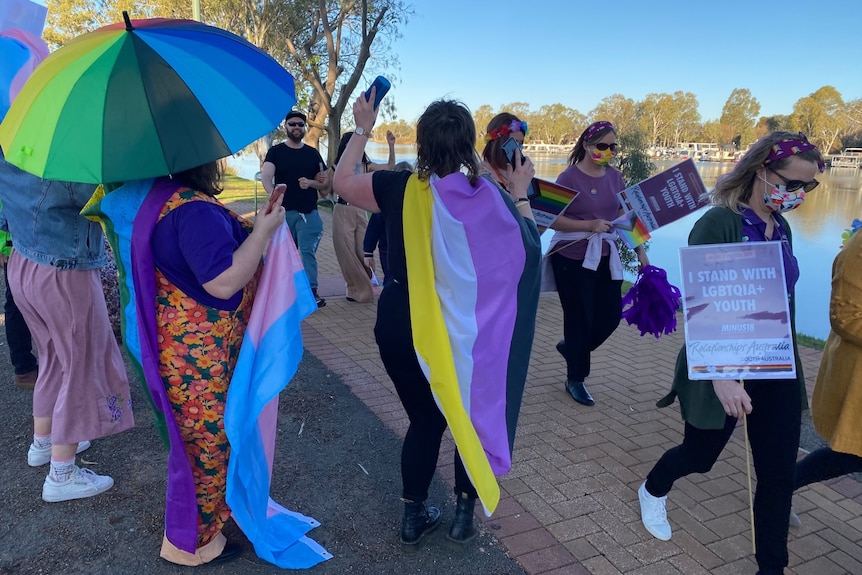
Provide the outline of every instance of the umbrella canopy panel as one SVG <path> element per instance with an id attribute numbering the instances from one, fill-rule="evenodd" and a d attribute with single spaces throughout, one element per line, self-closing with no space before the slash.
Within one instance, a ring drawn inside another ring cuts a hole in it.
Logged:
<path id="1" fill-rule="evenodd" d="M 44 178 L 86 182 L 119 182 L 180 172 L 236 152 L 255 139 L 273 130 L 295 102 L 293 78 L 268 54 L 230 32 L 191 21 L 156 19 L 132 21 L 133 30 L 117 23 L 80 37 L 48 57 L 28 81 L 0 128 L 0 139 L 9 161 Z"/>

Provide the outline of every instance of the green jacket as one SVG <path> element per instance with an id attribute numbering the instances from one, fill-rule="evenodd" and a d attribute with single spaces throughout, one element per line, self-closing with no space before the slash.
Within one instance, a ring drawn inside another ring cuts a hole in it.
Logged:
<path id="1" fill-rule="evenodd" d="M 682 346 L 676 362 L 674 379 L 671 392 L 656 403 L 659 408 L 671 405 L 678 396 L 682 417 L 686 422 L 699 429 L 723 429 L 726 419 L 726 414 L 714 391 L 711 380 L 689 380 L 685 345 Z M 739 214 L 727 208 L 713 207 L 696 222 L 689 236 L 688 245 L 698 245 L 742 242 L 742 218 Z M 802 408 L 807 410 L 808 406 L 804 377 L 795 337 L 795 307 L 794 296 L 790 297 L 791 328 L 796 366 L 797 381 L 802 400 Z M 781 215 L 773 215 L 782 224 L 792 248 L 792 237 L 790 227 Z"/>

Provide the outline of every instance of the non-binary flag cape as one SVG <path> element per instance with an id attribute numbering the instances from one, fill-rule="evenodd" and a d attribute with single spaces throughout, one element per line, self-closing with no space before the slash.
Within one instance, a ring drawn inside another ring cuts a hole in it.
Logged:
<path id="1" fill-rule="evenodd" d="M 230 384 L 226 406 L 225 425 L 232 451 L 228 466 L 227 500 L 239 525 L 252 542 L 257 555 L 284 568 L 308 568 L 332 556 L 304 534 L 320 523 L 279 506 L 269 496 L 278 394 L 287 384 L 295 372 L 302 354 L 300 321 L 316 308 L 307 278 L 293 243 L 282 228 L 274 237 L 269 249 L 246 333 Z M 155 270 L 149 241 L 163 205 L 178 188 L 168 179 L 131 182 L 106 195 L 99 191 L 82 211 L 84 215 L 102 223 L 117 260 L 122 308 L 121 321 L 125 345 L 141 372 L 162 433 L 169 443 L 165 534 L 175 546 L 190 553 L 195 553 L 197 530 L 197 510 L 192 472 L 159 372 L 155 319 Z"/>
<path id="2" fill-rule="evenodd" d="M 541 256 L 537 227 L 520 217 L 511 201 L 505 200 L 500 189 L 481 177 L 474 186 L 462 173 L 457 173 L 427 182 L 414 175 L 408 180 L 403 204 L 403 223 L 413 341 L 419 362 L 428 380 L 435 399 L 447 421 L 461 457 L 487 515 L 493 513 L 501 496 L 495 476 L 510 470 L 515 432 L 532 345 L 538 303 Z"/>

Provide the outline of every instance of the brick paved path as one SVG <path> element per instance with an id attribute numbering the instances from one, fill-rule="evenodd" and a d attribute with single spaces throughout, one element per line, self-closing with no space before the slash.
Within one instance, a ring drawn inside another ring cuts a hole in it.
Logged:
<path id="1" fill-rule="evenodd" d="M 562 335 L 562 317 L 556 293 L 541 295 L 537 330 L 518 430 L 512 471 L 500 480 L 503 493 L 499 509 L 485 523 L 529 574 L 735 575 L 756 573 L 751 549 L 745 455 L 740 427 L 711 473 L 678 480 L 668 499 L 669 518 L 675 531 L 670 542 L 656 541 L 641 527 L 636 489 L 663 452 L 681 440 L 682 423 L 677 408 L 659 409 L 653 404 L 668 390 L 676 355 L 683 340 L 680 332 L 657 340 L 623 324 L 596 353 L 588 386 L 597 403 L 593 408 L 575 404 L 564 391 L 565 363 L 553 347 Z M 320 294 L 328 299 L 326 307 L 313 314 L 304 325 L 305 347 L 341 377 L 387 426 L 403 438 L 408 422 L 379 358 L 372 334 L 377 305 L 348 303 L 332 248 L 330 213 L 323 212 L 325 234 L 318 251 Z M 862 483 L 846 477 L 798 491 L 793 502 L 804 526 L 790 531 L 790 573 L 797 575 L 862 574 Z M 805 348 L 802 355 L 810 394 L 821 353 Z M 441 454 L 439 473 L 452 484 L 452 439 L 447 435 Z M 233 209 L 250 215 L 252 205 L 232 205 Z"/>

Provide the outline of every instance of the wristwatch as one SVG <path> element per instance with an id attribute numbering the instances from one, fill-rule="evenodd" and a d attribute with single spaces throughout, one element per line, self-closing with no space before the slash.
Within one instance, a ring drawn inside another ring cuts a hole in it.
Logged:
<path id="1" fill-rule="evenodd" d="M 367 132 L 363 127 L 359 126 L 357 126 L 353 132 L 357 135 L 369 137 Z"/>

